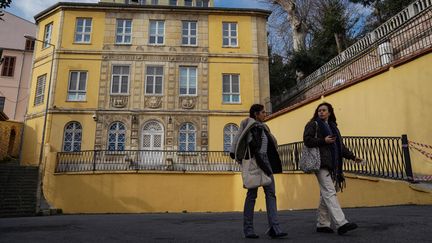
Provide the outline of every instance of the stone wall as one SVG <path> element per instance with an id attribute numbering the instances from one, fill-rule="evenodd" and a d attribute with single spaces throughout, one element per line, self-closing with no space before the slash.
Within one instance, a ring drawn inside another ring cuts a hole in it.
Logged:
<path id="1" fill-rule="evenodd" d="M 18 158 L 19 154 L 20 145 L 23 123 L 19 122 L 9 121 L 0 121 L 0 160 L 2 160 L 8 156 L 15 157 L 13 158 Z"/>

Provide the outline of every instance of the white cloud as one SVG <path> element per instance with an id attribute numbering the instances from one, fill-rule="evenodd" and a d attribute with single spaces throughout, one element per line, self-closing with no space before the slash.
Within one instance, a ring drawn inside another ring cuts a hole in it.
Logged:
<path id="1" fill-rule="evenodd" d="M 19 16 L 29 20 L 33 20 L 33 16 L 34 16 L 42 11 L 55 4 L 58 2 L 86 2 L 95 3 L 99 1 L 97 0 L 67 0 L 63 1 L 53 0 L 13 0 L 11 6 L 11 12 Z"/>

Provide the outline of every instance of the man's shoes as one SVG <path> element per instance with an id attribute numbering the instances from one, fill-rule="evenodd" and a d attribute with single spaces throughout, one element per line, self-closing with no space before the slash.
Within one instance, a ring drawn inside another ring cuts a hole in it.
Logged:
<path id="1" fill-rule="evenodd" d="M 358 226 L 357 224 L 353 223 L 347 223 L 343 225 L 338 228 L 338 230 L 337 230 L 339 235 L 342 235 L 348 232 L 349 231 L 356 229 Z"/>
<path id="2" fill-rule="evenodd" d="M 317 227 L 316 230 L 316 232 L 323 233 L 334 233 L 334 230 L 332 228 L 328 227 Z"/>
<path id="3" fill-rule="evenodd" d="M 282 232 L 280 232 L 276 233 L 273 228 L 269 228 L 271 229 L 267 230 L 266 234 L 273 239 L 283 238 L 287 236 L 289 234 Z"/>
<path id="4" fill-rule="evenodd" d="M 251 234 L 245 234 L 245 238 L 255 239 L 260 237 L 258 235 L 254 233 L 249 233 Z"/>

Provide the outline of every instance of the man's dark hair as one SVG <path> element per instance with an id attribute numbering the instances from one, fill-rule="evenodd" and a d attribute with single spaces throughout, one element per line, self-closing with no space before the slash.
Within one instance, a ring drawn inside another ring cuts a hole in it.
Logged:
<path id="1" fill-rule="evenodd" d="M 255 119 L 256 119 L 256 113 L 258 113 L 262 111 L 263 109 L 264 111 L 264 106 L 260 104 L 253 104 L 250 108 L 249 113 L 249 117 Z"/>

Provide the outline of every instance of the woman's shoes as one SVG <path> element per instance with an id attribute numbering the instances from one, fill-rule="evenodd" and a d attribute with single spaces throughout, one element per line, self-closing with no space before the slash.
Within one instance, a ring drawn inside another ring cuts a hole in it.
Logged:
<path id="1" fill-rule="evenodd" d="M 274 232 L 276 231 L 272 227 L 267 230 L 266 234 L 273 239 L 283 238 L 287 236 L 288 234 L 284 232 Z"/>
<path id="2" fill-rule="evenodd" d="M 349 231 L 356 229 L 358 227 L 357 224 L 353 223 L 347 223 L 343 225 L 338 228 L 338 230 L 337 230 L 339 235 L 342 235 L 348 232 Z"/>
<path id="3" fill-rule="evenodd" d="M 258 235 L 254 233 L 249 233 L 251 234 L 245 234 L 245 238 L 255 239 L 260 237 Z"/>
<path id="4" fill-rule="evenodd" d="M 323 233 L 334 233 L 334 230 L 332 228 L 328 227 L 317 227 L 316 230 L 316 232 Z"/>

